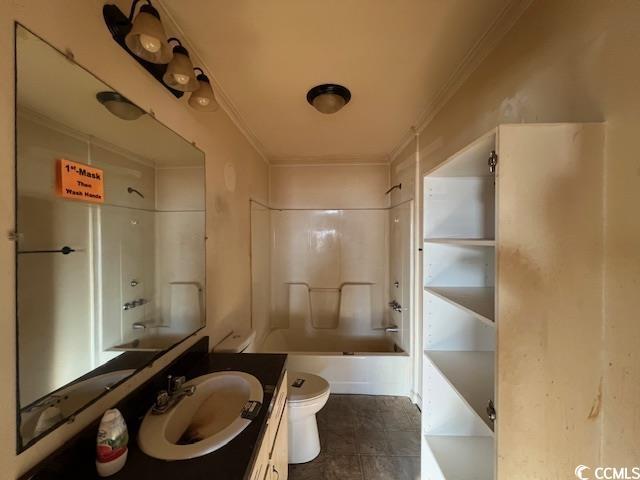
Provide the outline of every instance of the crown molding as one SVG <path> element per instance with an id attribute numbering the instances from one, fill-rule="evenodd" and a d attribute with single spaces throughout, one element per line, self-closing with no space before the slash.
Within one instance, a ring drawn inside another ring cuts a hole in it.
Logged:
<path id="1" fill-rule="evenodd" d="M 189 52 L 190 57 L 196 61 L 192 62 L 202 67 L 206 72 L 215 93 L 216 101 L 252 147 L 260 156 L 267 165 L 271 163 L 265 152 L 265 148 L 255 134 L 250 128 L 237 109 L 231 99 L 226 93 L 216 78 L 214 72 L 205 61 L 194 44 L 165 6 L 163 0 L 156 0 L 153 5 L 160 10 L 163 18 L 169 22 L 171 27 L 180 38 L 181 42 Z M 166 27 L 165 20 L 163 20 L 163 25 Z"/>
<path id="2" fill-rule="evenodd" d="M 389 155 L 391 162 L 395 161 L 397 157 L 412 140 L 423 131 L 491 52 L 496 48 L 498 44 L 511 29 L 522 15 L 530 6 L 534 0 L 511 0 L 498 15 L 485 32 L 467 53 L 461 62 L 429 104 L 425 108 L 416 120 L 415 125 L 402 139 Z"/>
<path id="3" fill-rule="evenodd" d="M 269 156 L 270 165 L 274 167 L 299 166 L 325 166 L 329 165 L 333 166 L 342 165 L 387 165 L 391 162 L 387 155 L 366 155 L 352 154 L 342 155 L 333 154 L 329 155 L 301 156 L 294 156 L 279 155 Z"/>

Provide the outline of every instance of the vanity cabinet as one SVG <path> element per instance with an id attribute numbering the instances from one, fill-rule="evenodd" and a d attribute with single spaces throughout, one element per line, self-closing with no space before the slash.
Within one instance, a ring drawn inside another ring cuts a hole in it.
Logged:
<path id="1" fill-rule="evenodd" d="M 248 478 L 251 480 L 286 480 L 288 476 L 288 418 L 286 405 L 287 401 L 287 373 L 285 372 L 284 377 L 279 388 L 274 393 L 275 400 L 272 404 L 273 406 L 268 418 L 266 431 L 259 449 L 254 466 Z"/>

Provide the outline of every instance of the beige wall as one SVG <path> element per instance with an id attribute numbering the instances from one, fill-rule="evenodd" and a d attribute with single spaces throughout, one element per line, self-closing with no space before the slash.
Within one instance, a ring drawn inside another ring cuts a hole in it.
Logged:
<path id="1" fill-rule="evenodd" d="M 592 353 L 602 357 L 603 378 L 602 391 L 578 392 L 574 394 L 597 399 L 593 422 L 601 422 L 602 441 L 599 446 L 599 462 L 603 465 L 637 465 L 640 448 L 640 349 L 640 323 L 637 319 L 640 276 L 640 256 L 637 251 L 640 235 L 637 207 L 640 203 L 640 165 L 637 154 L 637 140 L 640 123 L 640 58 L 636 52 L 640 41 L 640 3 L 630 0 L 537 0 L 420 135 L 421 169 L 424 173 L 466 144 L 500 123 L 606 121 L 606 134 L 604 187 L 605 195 L 605 258 L 604 303 L 605 321 L 600 330 L 575 332 L 575 348 L 580 348 L 580 336 L 595 335 L 600 338 L 601 350 Z M 500 478 L 559 478 L 551 462 L 541 465 L 532 462 L 541 452 L 533 452 L 531 463 L 519 463 L 506 452 L 498 458 Z M 545 421 L 539 421 L 531 435 L 544 437 Z M 535 360 L 519 358 L 511 368 L 526 369 L 527 363 Z M 535 336 L 513 338 L 514 342 L 534 341 Z M 532 410 L 526 414 L 544 418 L 544 412 Z M 405 158 L 401 154 L 392 167 L 392 184 L 396 165 Z M 516 429 L 522 427 L 517 422 L 509 427 Z M 566 450 L 572 452 L 572 445 L 567 441 Z M 571 477 L 574 472 L 566 472 L 565 478 Z M 582 374 L 578 366 L 575 376 Z"/>
<path id="2" fill-rule="evenodd" d="M 102 19 L 102 1 L 37 0 L 26 2 L 2 0 L 0 4 L 0 49 L 5 53 L 0 64 L 0 83 L 5 86 L 0 94 L 0 229 L 0 339 L 0 383 L 3 387 L 0 391 L 0 462 L 3 478 L 13 478 L 47 455 L 123 395 L 163 366 L 174 354 L 168 356 L 78 416 L 73 424 L 63 426 L 20 456 L 15 456 L 15 352 L 14 244 L 6 239 L 14 224 L 14 136 L 13 111 L 14 94 L 13 55 L 13 21 L 17 20 L 60 50 L 72 49 L 77 61 L 113 87 L 144 108 L 155 112 L 156 118 L 190 141 L 194 141 L 206 154 L 207 176 L 207 265 L 208 325 L 202 334 L 220 338 L 232 324 L 248 324 L 250 311 L 249 220 L 249 196 L 267 200 L 267 167 L 226 115 L 222 112 L 211 114 L 194 113 L 183 101 L 176 100 L 114 43 Z M 231 163 L 238 175 L 235 191 L 228 190 L 224 182 L 224 166 Z M 131 2 L 117 2 L 128 9 Z"/>
<path id="3" fill-rule="evenodd" d="M 270 169 L 270 205 L 274 208 L 304 208 L 327 209 L 358 208 L 377 208 L 389 206 L 388 197 L 383 194 L 388 189 L 389 175 L 389 166 L 385 164 L 370 165 L 273 165 Z"/>

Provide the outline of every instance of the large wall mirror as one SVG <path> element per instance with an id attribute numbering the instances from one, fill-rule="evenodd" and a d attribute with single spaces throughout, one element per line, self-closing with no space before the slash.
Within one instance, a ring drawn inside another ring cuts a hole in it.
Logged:
<path id="1" fill-rule="evenodd" d="M 203 153 L 58 51 L 21 26 L 16 25 L 16 162 L 17 202 L 16 221 L 18 389 L 18 451 L 23 450 L 167 350 L 201 328 L 205 321 L 205 182 Z"/>

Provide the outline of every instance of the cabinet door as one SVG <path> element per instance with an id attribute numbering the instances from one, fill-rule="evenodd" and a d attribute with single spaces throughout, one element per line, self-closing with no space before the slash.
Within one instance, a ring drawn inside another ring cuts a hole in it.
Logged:
<path id="1" fill-rule="evenodd" d="M 601 454 L 601 426 L 588 412 L 597 411 L 602 383 L 602 271 L 603 239 L 602 228 L 604 127 L 598 124 L 551 124 L 547 125 L 506 125 L 500 127 L 498 175 L 498 302 L 497 306 L 499 383 L 497 400 L 498 418 L 496 434 L 499 478 L 566 478 L 579 461 L 587 465 L 598 464 Z M 534 412 L 545 412 L 541 418 L 535 418 Z"/>
<path id="2" fill-rule="evenodd" d="M 286 371 L 280 386 L 274 394 L 276 398 L 273 404 L 272 410 L 270 411 L 269 416 L 266 437 L 265 441 L 269 443 L 269 452 L 273 451 L 273 446 L 275 438 L 280 422 L 281 417 L 287 397 L 287 385 L 288 379 Z"/>
<path id="3" fill-rule="evenodd" d="M 249 477 L 252 480 L 264 480 L 269 478 L 271 468 L 269 460 L 269 446 L 267 441 L 263 440 L 255 463 L 252 471 Z"/>
<path id="4" fill-rule="evenodd" d="M 288 418 L 287 405 L 285 403 L 277 432 L 275 438 L 269 467 L 270 471 L 270 480 L 286 480 L 288 476 Z"/>

